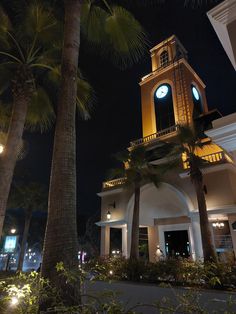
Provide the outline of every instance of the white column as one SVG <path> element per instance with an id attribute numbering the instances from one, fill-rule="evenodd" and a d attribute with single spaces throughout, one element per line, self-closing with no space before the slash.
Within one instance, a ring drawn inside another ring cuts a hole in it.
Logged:
<path id="1" fill-rule="evenodd" d="M 122 227 L 122 255 L 127 258 L 128 256 L 128 242 L 127 239 L 128 241 L 127 237 L 128 239 L 127 234 L 127 226 L 123 226 L 125 227 Z"/>
<path id="2" fill-rule="evenodd" d="M 202 243 L 200 225 L 199 214 L 197 213 L 192 215 L 191 220 L 192 229 L 193 239 L 189 239 L 190 241 L 191 247 L 192 245 L 192 250 L 193 258 L 197 260 L 203 258 L 203 254 Z M 191 243 L 193 240 L 194 244 L 194 245 Z"/>
<path id="3" fill-rule="evenodd" d="M 108 226 L 102 226 L 101 229 L 101 246 L 100 255 L 102 256 L 106 256 L 110 254 L 110 227 Z"/>
<path id="4" fill-rule="evenodd" d="M 132 226 L 131 224 L 127 224 L 127 258 L 131 257 L 130 256 L 131 242 L 131 238 Z"/>
<path id="5" fill-rule="evenodd" d="M 148 242 L 149 256 L 149 260 L 150 262 L 154 262 L 156 261 L 155 256 L 158 242 L 157 231 L 157 226 L 149 226 L 148 229 Z"/>
<path id="6" fill-rule="evenodd" d="M 230 232 L 232 240 L 233 247 L 235 258 L 236 256 L 236 230 L 233 230 L 232 226 L 232 222 L 233 224 L 236 220 L 236 215 L 234 214 L 230 214 L 228 215 L 228 219 L 230 230 Z"/>

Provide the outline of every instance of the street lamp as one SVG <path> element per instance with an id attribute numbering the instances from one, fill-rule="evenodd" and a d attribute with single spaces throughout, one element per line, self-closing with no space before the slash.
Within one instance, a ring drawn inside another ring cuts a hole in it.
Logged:
<path id="1" fill-rule="evenodd" d="M 15 234 L 16 233 L 16 229 L 14 228 L 13 227 L 10 231 L 11 234 Z"/>

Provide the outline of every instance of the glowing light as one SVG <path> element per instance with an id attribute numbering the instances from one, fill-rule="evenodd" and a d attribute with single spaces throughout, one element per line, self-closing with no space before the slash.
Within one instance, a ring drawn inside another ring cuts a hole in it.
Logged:
<path id="1" fill-rule="evenodd" d="M 14 297 L 11 298 L 11 305 L 14 306 L 18 304 L 19 303 L 19 299 L 18 298 L 14 296 Z"/>
<path id="2" fill-rule="evenodd" d="M 110 270 L 109 273 L 111 275 L 113 275 L 113 270 Z"/>
<path id="3" fill-rule="evenodd" d="M 0 154 L 2 154 L 4 150 L 4 147 L 1 143 L 0 145 Z"/>
<path id="4" fill-rule="evenodd" d="M 163 85 L 159 87 L 156 92 L 156 97 L 160 99 L 165 97 L 167 94 L 169 89 L 167 85 Z"/>
<path id="5" fill-rule="evenodd" d="M 7 253 L 12 253 L 14 252 L 17 245 L 17 239 L 18 237 L 14 235 L 10 235 L 12 236 L 7 236 L 5 237 L 4 250 Z"/>
<path id="6" fill-rule="evenodd" d="M 107 220 L 110 220 L 111 218 L 111 214 L 109 210 L 107 213 Z"/>
<path id="7" fill-rule="evenodd" d="M 197 101 L 201 98 L 200 97 L 198 90 L 197 91 L 196 87 L 193 86 L 192 88 L 192 92 L 194 97 Z"/>
<path id="8" fill-rule="evenodd" d="M 11 234 L 15 234 L 16 233 L 16 229 L 14 228 L 13 228 L 10 230 Z"/>
<path id="9" fill-rule="evenodd" d="M 221 229 L 224 227 L 224 223 L 222 222 L 217 222 L 219 221 L 212 223 L 212 225 L 214 228 Z"/>

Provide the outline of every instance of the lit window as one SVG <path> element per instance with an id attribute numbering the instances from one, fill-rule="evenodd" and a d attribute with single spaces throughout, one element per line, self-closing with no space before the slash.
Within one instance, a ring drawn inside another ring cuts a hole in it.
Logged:
<path id="1" fill-rule="evenodd" d="M 160 63 L 161 67 L 164 67 L 168 65 L 169 61 L 169 58 L 168 53 L 166 50 L 164 51 L 160 54 Z"/>

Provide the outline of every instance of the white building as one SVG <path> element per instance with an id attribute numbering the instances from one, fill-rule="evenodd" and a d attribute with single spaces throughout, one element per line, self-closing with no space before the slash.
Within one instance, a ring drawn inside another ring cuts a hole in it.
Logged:
<path id="1" fill-rule="evenodd" d="M 198 119 L 204 127 L 208 136 L 212 138 L 215 144 L 198 152 L 199 156 L 211 162 L 204 170 L 204 182 L 207 190 L 206 198 L 210 222 L 217 252 L 232 255 L 236 250 L 236 232 L 233 228 L 236 218 L 236 114 L 222 118 L 217 110 L 208 111 L 207 101 L 205 94 L 205 86 L 203 82 L 187 61 L 187 52 L 176 36 L 172 36 L 150 50 L 152 62 L 152 72 L 142 78 L 140 83 L 142 104 L 142 121 L 143 137 L 130 143 L 131 148 L 137 145 L 145 145 L 148 149 L 152 149 L 159 139 L 171 142 L 176 135 L 176 128 L 178 124 L 186 124 L 191 125 L 194 119 Z M 171 255 L 190 256 L 194 259 L 203 257 L 199 220 L 196 197 L 193 186 L 190 180 L 186 163 L 183 163 L 183 167 L 173 170 L 166 177 L 160 188 L 156 188 L 152 183 L 141 187 L 140 212 L 140 226 L 142 242 L 147 244 L 150 262 L 155 260 L 155 252 L 158 244 L 165 255 Z M 134 195 L 131 190 L 126 189 L 123 185 L 125 179 L 121 178 L 103 183 L 103 190 L 98 195 L 102 198 L 101 213 L 101 220 L 97 224 L 101 229 L 101 255 L 109 255 L 113 249 L 120 249 L 125 257 L 129 256 Z M 119 247 L 110 240 L 110 236 L 114 229 L 119 229 L 121 236 Z"/>
<path id="2" fill-rule="evenodd" d="M 236 0 L 226 0 L 221 3 L 208 12 L 207 14 L 214 29 L 232 64 L 236 71 Z"/>

